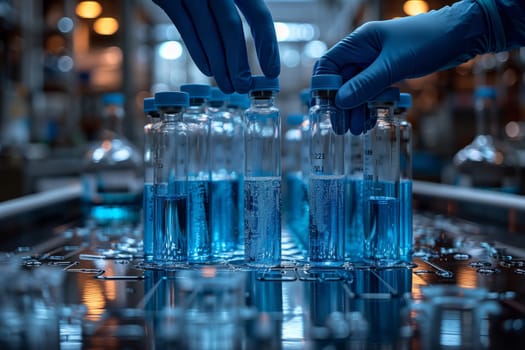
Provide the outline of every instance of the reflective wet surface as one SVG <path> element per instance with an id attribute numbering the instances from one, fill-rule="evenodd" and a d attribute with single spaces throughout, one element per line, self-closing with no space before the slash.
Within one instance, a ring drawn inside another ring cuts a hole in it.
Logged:
<path id="1" fill-rule="evenodd" d="M 22 234 L 1 245 L 0 268 L 4 281 L 0 289 L 0 349 L 48 348 L 81 349 L 319 349 L 436 349 L 517 348 L 525 341 L 525 259 L 519 247 L 501 244 L 503 232 L 488 230 L 474 223 L 432 214 L 415 214 L 415 251 L 412 265 L 378 269 L 350 264 L 339 268 L 314 268 L 302 263 L 303 257 L 287 231 L 283 231 L 283 262 L 281 267 L 268 269 L 251 269 L 238 260 L 210 265 L 194 265 L 166 270 L 146 266 L 142 260 L 141 232 L 137 227 L 103 228 L 74 222 L 35 230 L 38 234 Z"/>

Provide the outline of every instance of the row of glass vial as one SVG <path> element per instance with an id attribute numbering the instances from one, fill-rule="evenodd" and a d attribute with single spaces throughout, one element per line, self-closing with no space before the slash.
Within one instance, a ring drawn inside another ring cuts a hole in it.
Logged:
<path id="1" fill-rule="evenodd" d="M 280 122 L 279 111 L 273 102 L 279 89 L 279 80 L 254 76 L 254 83 L 249 95 L 249 108 L 243 95 L 225 95 L 207 85 L 197 84 L 182 85 L 179 92 L 160 92 L 145 100 L 145 111 L 152 121 L 145 126 L 145 140 L 144 237 L 145 261 L 164 266 L 238 259 L 254 265 L 268 266 L 280 264 L 280 214 L 281 180 L 280 157 Z"/>
<path id="2" fill-rule="evenodd" d="M 312 77 L 311 94 L 302 92 L 303 105 L 312 104 L 307 117 L 292 116 L 292 125 L 284 136 L 286 153 L 284 159 L 286 178 L 285 208 L 286 222 L 304 248 L 308 263 L 322 265 L 340 265 L 346 262 L 370 265 L 390 265 L 411 261 L 412 239 L 412 161 L 411 126 L 406 120 L 406 112 L 411 104 L 410 94 L 400 94 L 398 89 L 390 88 L 370 100 L 367 107 L 368 118 L 362 118 L 366 124 L 363 135 L 355 136 L 345 130 L 349 128 L 343 121 L 347 120 L 344 112 L 335 107 L 335 95 L 342 82 L 341 77 L 336 75 L 325 75 Z"/>

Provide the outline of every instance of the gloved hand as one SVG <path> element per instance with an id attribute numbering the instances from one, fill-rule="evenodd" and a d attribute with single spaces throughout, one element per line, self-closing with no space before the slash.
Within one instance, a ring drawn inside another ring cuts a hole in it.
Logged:
<path id="1" fill-rule="evenodd" d="M 166 12 L 178 30 L 191 56 L 200 70 L 207 76 L 214 76 L 217 83 L 223 92 L 230 93 L 234 92 L 245 93 L 249 90 L 251 83 L 251 76 L 241 19 L 238 13 L 237 8 L 241 11 L 250 26 L 261 68 L 264 74 L 272 79 L 280 74 L 280 61 L 277 41 L 272 17 L 263 0 L 153 0 Z"/>
<path id="2" fill-rule="evenodd" d="M 338 107 L 351 110 L 346 113 L 348 119 L 345 123 L 354 135 L 363 132 L 365 113 L 364 103 L 392 84 L 406 78 L 419 77 L 437 71 L 453 67 L 466 61 L 478 54 L 500 51 L 525 44 L 525 5 L 522 0 L 465 0 L 435 11 L 415 16 L 391 20 L 370 22 L 364 24 L 338 43 L 316 62 L 313 74 L 342 74 L 344 83 L 339 90 L 335 100 Z"/>

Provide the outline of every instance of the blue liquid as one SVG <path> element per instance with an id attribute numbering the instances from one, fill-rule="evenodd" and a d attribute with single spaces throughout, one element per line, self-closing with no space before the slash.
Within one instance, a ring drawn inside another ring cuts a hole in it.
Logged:
<path id="1" fill-rule="evenodd" d="M 210 181 L 193 180 L 188 182 L 188 204 L 189 216 L 188 239 L 188 261 L 191 263 L 204 263 L 209 261 L 211 254 L 211 226 L 210 215 L 210 198 L 209 193 Z"/>
<path id="2" fill-rule="evenodd" d="M 242 204 L 240 190 L 240 180 L 235 179 L 233 180 L 220 180 L 211 182 L 211 211 L 212 237 L 211 246 L 213 259 L 228 258 L 232 257 L 237 246 L 240 236 L 240 219 Z"/>
<path id="3" fill-rule="evenodd" d="M 287 186 L 287 206 L 286 211 L 287 223 L 298 242 L 301 247 L 307 247 L 308 243 L 308 226 L 309 214 L 308 191 L 308 185 L 304 178 L 298 173 L 293 173 L 286 176 Z"/>
<path id="4" fill-rule="evenodd" d="M 399 234 L 400 240 L 399 244 L 400 248 L 400 257 L 403 262 L 412 262 L 412 241 L 413 237 L 412 210 L 412 180 L 402 180 L 400 184 L 400 236 Z"/>
<path id="5" fill-rule="evenodd" d="M 376 196 L 370 196 L 365 205 L 365 217 L 367 221 L 365 229 L 365 260 L 380 265 L 392 265 L 399 262 L 399 201 L 396 197 Z"/>
<path id="6" fill-rule="evenodd" d="M 363 180 L 349 178 L 345 184 L 345 259 L 351 262 L 358 262 L 362 261 L 364 254 L 364 236 L 363 213 Z"/>
<path id="7" fill-rule="evenodd" d="M 155 237 L 153 261 L 159 264 L 166 264 L 183 262 L 187 262 L 187 249 L 188 245 L 187 228 L 187 195 L 177 195 L 155 194 Z"/>
<path id="8" fill-rule="evenodd" d="M 255 266 L 274 266 L 280 264 L 281 254 L 281 177 L 251 177 L 245 179 L 244 190 L 245 254 L 245 260 L 247 264 Z"/>
<path id="9" fill-rule="evenodd" d="M 147 263 L 152 260 L 154 247 L 153 246 L 154 238 L 153 240 L 154 230 L 154 205 L 155 201 L 154 196 L 154 188 L 152 183 L 144 183 L 143 204 L 143 243 L 144 259 Z"/>
<path id="10" fill-rule="evenodd" d="M 309 236 L 309 259 L 311 263 L 326 265 L 339 265 L 343 263 L 344 257 L 344 176 L 311 176 L 309 182 L 309 201 L 310 205 Z"/>

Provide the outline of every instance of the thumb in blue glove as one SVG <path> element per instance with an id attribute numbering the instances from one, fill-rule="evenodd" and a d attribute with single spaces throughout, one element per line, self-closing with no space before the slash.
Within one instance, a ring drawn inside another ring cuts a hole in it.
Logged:
<path id="1" fill-rule="evenodd" d="M 415 16 L 391 20 L 370 22 L 358 28 L 328 51 L 315 65 L 313 74 L 341 74 L 345 82 L 336 95 L 336 104 L 342 109 L 355 109 L 358 105 L 361 110 L 368 99 L 376 95 L 392 84 L 406 78 L 419 77 L 437 71 L 453 67 L 466 61 L 478 54 L 501 51 L 525 43 L 525 6 L 515 1 L 507 0 L 465 0 L 439 10 Z M 365 124 L 356 119 L 349 123 L 351 132 L 357 134 L 362 132 Z M 362 118 L 362 114 L 351 112 L 349 118 L 354 119 L 353 113 Z M 510 23 L 513 27 L 507 28 Z"/>
<path id="2" fill-rule="evenodd" d="M 153 0 L 166 12 L 178 30 L 196 65 L 206 76 L 213 76 L 223 92 L 230 93 L 236 91 L 240 93 L 246 93 L 251 86 L 252 81 L 242 24 L 237 8 L 241 11 L 250 26 L 261 68 L 264 74 L 272 79 L 280 74 L 280 61 L 277 41 L 272 17 L 263 0 Z"/>

